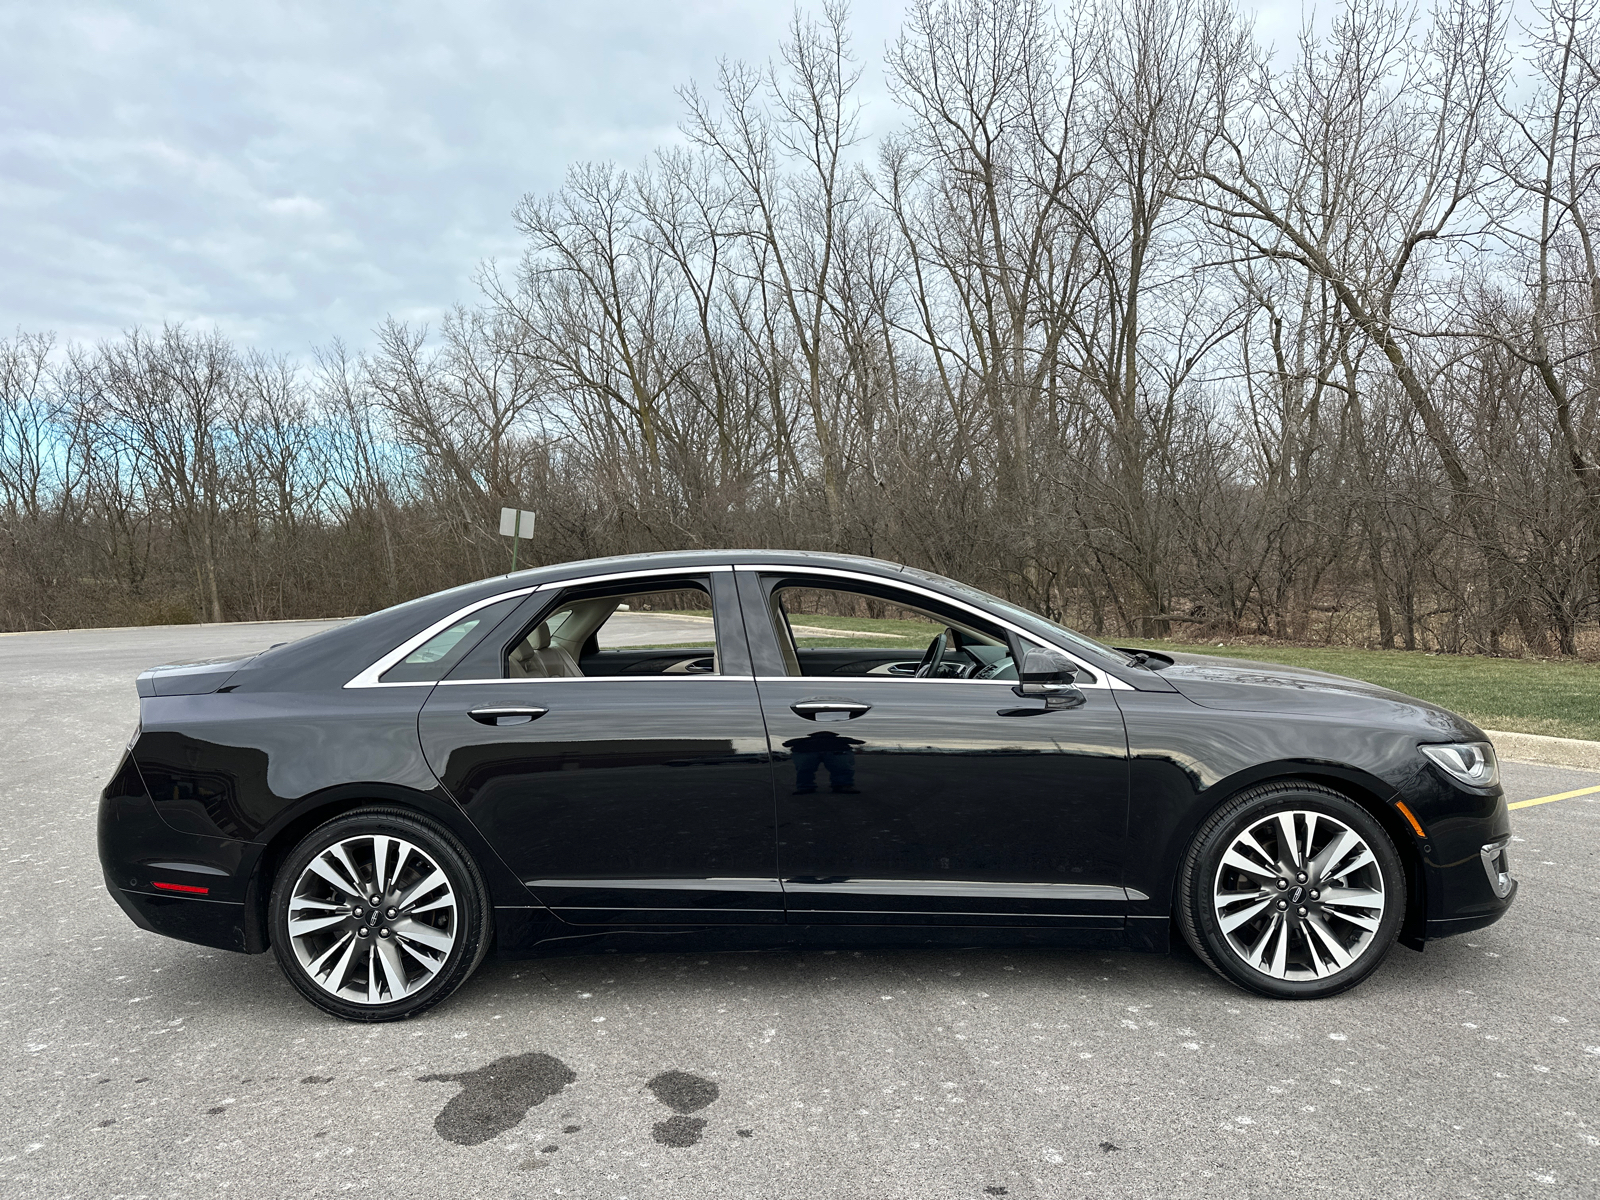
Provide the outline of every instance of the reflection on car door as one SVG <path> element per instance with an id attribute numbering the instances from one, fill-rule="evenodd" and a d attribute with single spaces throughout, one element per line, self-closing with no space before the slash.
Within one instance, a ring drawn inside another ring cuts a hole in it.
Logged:
<path id="1" fill-rule="evenodd" d="M 932 925 L 1042 925 L 1079 930 L 1091 941 L 1119 939 L 1126 907 L 1120 864 L 1128 802 L 1128 765 L 1122 716 L 1109 690 L 1086 688 L 1082 707 L 1046 711 L 1044 701 L 1018 699 L 1007 682 L 862 676 L 793 677 L 786 669 L 772 626 L 766 593 L 776 581 L 738 572 L 762 705 L 773 752 L 778 819 L 778 859 L 791 922 Z"/>
<path id="2" fill-rule="evenodd" d="M 421 713 L 420 732 L 429 763 L 488 839 L 541 901 L 570 923 L 769 924 L 784 921 L 782 890 L 775 873 L 771 772 L 758 701 L 728 571 L 706 577 L 716 618 L 717 657 L 722 673 L 448 680 L 435 689 Z M 529 620 L 552 602 L 536 594 L 526 614 Z"/>

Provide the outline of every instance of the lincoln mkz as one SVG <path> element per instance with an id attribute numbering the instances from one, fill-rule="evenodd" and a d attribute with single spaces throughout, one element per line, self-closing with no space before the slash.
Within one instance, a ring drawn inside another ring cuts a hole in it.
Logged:
<path id="1" fill-rule="evenodd" d="M 1410 947 L 1497 921 L 1517 893 L 1507 858 L 1510 828 L 1493 750 L 1482 731 L 1447 710 L 1347 678 L 1257 663 L 1109 647 L 971 586 L 905 566 L 842 555 L 754 551 L 652 554 L 543 567 L 439 592 L 240 660 L 155 668 L 139 676 L 140 724 L 100 803 L 99 850 L 110 894 L 140 928 L 211 947 L 275 955 L 288 979 L 314 1005 L 351 1021 L 411 1017 L 453 993 L 488 954 L 523 957 L 585 949 L 1035 945 L 1166 950 L 1175 935 L 1226 980 L 1271 998 L 1318 998 L 1348 989 L 1376 970 L 1396 940 Z"/>

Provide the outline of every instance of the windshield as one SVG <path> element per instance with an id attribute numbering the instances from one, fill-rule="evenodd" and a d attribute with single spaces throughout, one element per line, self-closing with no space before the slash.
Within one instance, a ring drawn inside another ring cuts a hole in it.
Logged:
<path id="1" fill-rule="evenodd" d="M 948 578 L 909 567 L 903 567 L 904 574 L 937 583 L 972 603 L 976 603 L 1027 628 L 1086 652 L 1120 663 L 1131 664 L 1134 660 L 1126 653 L 1072 630 L 1037 613 L 981 590 Z"/>

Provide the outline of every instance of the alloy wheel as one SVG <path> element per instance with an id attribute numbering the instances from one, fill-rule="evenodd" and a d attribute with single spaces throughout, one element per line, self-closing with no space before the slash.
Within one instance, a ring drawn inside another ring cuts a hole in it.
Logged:
<path id="1" fill-rule="evenodd" d="M 450 879 L 431 855 L 406 839 L 382 834 L 364 834 L 337 840 L 314 855 L 297 878 L 288 901 L 287 928 L 294 955 L 307 976 L 323 990 L 347 1002 L 362 1005 L 386 1005 L 413 995 L 433 981 L 446 966 L 457 941 L 459 925 L 457 899 Z"/>
<path id="2" fill-rule="evenodd" d="M 1383 875 L 1373 851 L 1364 838 L 1344 822 L 1324 812 L 1294 809 L 1266 814 L 1239 833 L 1224 852 L 1213 882 L 1212 905 L 1218 927 L 1232 950 L 1250 969 L 1277 980 L 1299 982 L 1323 979 L 1351 967 L 1375 946 L 1387 903 Z"/>

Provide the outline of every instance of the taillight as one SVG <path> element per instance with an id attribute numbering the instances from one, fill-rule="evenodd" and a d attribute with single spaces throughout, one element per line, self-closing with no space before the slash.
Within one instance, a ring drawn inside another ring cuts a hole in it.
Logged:
<path id="1" fill-rule="evenodd" d="M 208 887 L 159 881 L 152 881 L 152 887 L 158 890 L 177 893 L 203 895 L 210 893 Z"/>

